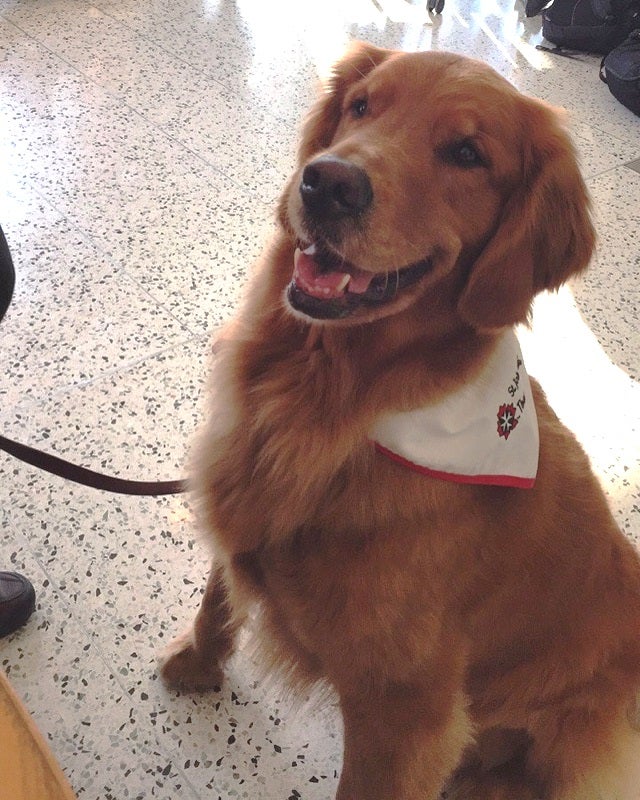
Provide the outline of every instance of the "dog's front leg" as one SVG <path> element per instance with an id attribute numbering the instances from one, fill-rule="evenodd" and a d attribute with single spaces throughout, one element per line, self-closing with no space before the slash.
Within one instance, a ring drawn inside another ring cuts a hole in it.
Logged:
<path id="1" fill-rule="evenodd" d="M 229 591 L 222 566 L 214 563 L 211 568 L 202 602 L 192 627 L 173 641 L 160 658 L 161 674 L 163 679 L 168 686 L 181 689 L 202 691 L 220 687 L 222 680 L 222 664 L 233 652 L 236 634 L 243 621 L 234 615 L 229 596 Z"/>
<path id="2" fill-rule="evenodd" d="M 462 692 L 417 685 L 392 685 L 381 691 L 368 691 L 341 698 L 344 723 L 344 762 L 336 800 L 436 800 L 446 780 L 459 763 L 464 749 L 471 742 L 471 726 L 465 710 L 466 703 Z"/>

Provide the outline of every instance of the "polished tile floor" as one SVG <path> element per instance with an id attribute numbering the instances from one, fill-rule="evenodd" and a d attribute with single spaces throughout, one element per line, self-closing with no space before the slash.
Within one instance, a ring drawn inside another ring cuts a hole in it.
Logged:
<path id="1" fill-rule="evenodd" d="M 212 332 L 229 317 L 238 301 L 247 271 L 273 226 L 273 203 L 292 164 L 297 127 L 321 77 L 351 38 L 405 49 L 450 49 L 485 59 L 523 90 L 567 108 L 593 199 L 601 238 L 588 277 L 536 303 L 533 330 L 522 334 L 530 372 L 541 378 L 556 408 L 583 441 L 605 486 L 620 525 L 636 541 L 640 534 L 640 121 L 615 101 L 598 78 L 597 57 L 561 58 L 534 49 L 541 40 L 539 19 L 525 20 L 520 0 L 447 0 L 443 17 L 429 18 L 422 3 L 399 0 L 94 0 L 0 0 L 0 220 L 12 248 L 19 276 L 14 302 L 0 329 L 0 431 L 108 473 L 134 478 L 179 477 L 198 420 Z M 333 794 L 340 765 L 341 733 L 331 704 L 293 710 L 280 686 L 259 683 L 242 652 L 231 663 L 228 681 L 219 695 L 181 696 L 165 691 L 155 672 L 155 654 L 191 617 L 197 608 L 207 556 L 196 540 L 187 498 L 136 499 L 97 492 L 46 476 L 0 454 L 0 568 L 24 571 L 36 585 L 39 608 L 26 628 L 0 642 L 0 663 L 40 725 L 80 798 L 263 798 L 325 800 Z"/>

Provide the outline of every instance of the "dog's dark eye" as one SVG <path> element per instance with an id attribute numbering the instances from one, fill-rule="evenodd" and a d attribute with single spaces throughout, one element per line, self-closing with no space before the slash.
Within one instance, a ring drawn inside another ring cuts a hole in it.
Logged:
<path id="1" fill-rule="evenodd" d="M 352 102 L 351 107 L 351 111 L 354 116 L 358 118 L 362 118 L 366 114 L 368 107 L 368 102 L 366 98 L 358 98 Z"/>
<path id="2" fill-rule="evenodd" d="M 486 162 L 473 143 L 469 140 L 464 140 L 450 145 L 445 152 L 446 157 L 453 163 L 458 166 L 466 168 L 485 166 Z"/>

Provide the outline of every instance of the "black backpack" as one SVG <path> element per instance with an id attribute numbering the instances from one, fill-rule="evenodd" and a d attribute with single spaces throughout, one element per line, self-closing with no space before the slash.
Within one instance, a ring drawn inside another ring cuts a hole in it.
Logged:
<path id="1" fill-rule="evenodd" d="M 597 53 L 605 55 L 624 41 L 633 29 L 640 27 L 640 0 L 556 0 L 542 12 L 542 33 L 547 40 L 562 48 Z"/>
<path id="2" fill-rule="evenodd" d="M 636 29 L 619 45 L 606 55 L 602 62 L 600 70 L 600 77 L 606 83 L 614 97 L 636 114 L 640 116 L 640 29 Z"/>

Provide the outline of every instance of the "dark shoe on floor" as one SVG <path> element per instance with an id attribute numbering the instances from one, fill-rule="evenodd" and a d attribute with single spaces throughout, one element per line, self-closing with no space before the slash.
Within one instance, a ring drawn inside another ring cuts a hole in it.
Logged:
<path id="1" fill-rule="evenodd" d="M 0 637 L 8 635 L 24 624 L 35 610 L 35 592 L 31 583 L 23 576 L 13 572 L 0 572 Z"/>

